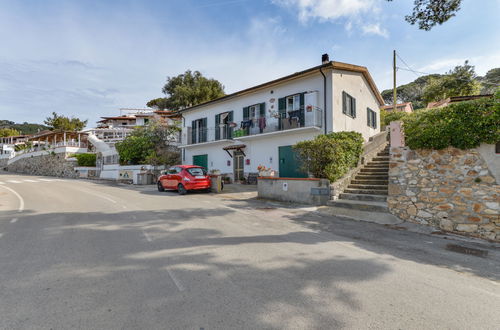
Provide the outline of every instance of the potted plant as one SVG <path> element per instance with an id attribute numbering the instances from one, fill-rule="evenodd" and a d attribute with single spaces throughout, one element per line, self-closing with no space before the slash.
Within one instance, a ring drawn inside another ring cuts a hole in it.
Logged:
<path id="1" fill-rule="evenodd" d="M 270 167 L 268 168 L 263 165 L 259 165 L 257 168 L 260 177 L 274 177 L 275 175 L 275 171 L 271 168 Z"/>

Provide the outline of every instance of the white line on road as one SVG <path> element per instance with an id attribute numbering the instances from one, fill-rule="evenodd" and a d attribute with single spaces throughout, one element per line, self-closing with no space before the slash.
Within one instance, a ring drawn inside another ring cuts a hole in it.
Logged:
<path id="1" fill-rule="evenodd" d="M 18 218 L 13 218 L 10 222 L 10 223 L 14 223 L 18 221 Z"/>
<path id="2" fill-rule="evenodd" d="M 24 209 L 24 200 L 21 195 L 14 190 L 9 187 L 5 186 L 0 186 L 0 187 L 8 190 L 12 193 L 18 198 L 19 202 L 18 212 L 22 212 Z"/>
<path id="3" fill-rule="evenodd" d="M 39 181 L 28 179 L 26 179 L 22 181 L 26 182 L 37 182 Z"/>
<path id="4" fill-rule="evenodd" d="M 149 237 L 148 233 L 143 230 L 142 231 L 143 235 L 144 235 L 148 242 L 151 242 L 152 240 L 150 236 Z"/>
<path id="5" fill-rule="evenodd" d="M 7 180 L 7 182 L 12 183 L 21 183 L 21 181 L 13 180 Z"/>
<path id="6" fill-rule="evenodd" d="M 42 181 L 49 182 L 56 181 L 53 179 L 46 179 L 41 178 L 38 180 Z"/>
<path id="7" fill-rule="evenodd" d="M 0 181 L 0 184 L 5 184 L 5 183 Z"/>
<path id="8" fill-rule="evenodd" d="M 181 292 L 185 290 L 185 288 L 183 286 L 176 277 L 171 270 L 167 268 L 168 269 L 166 269 L 170 277 L 174 283 Z"/>

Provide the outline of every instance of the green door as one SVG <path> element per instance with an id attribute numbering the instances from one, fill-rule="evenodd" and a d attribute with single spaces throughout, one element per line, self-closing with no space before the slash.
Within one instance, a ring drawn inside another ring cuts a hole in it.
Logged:
<path id="1" fill-rule="evenodd" d="M 193 165 L 204 167 L 206 169 L 208 169 L 208 155 L 206 154 L 202 155 L 193 155 Z"/>
<path id="2" fill-rule="evenodd" d="M 279 146 L 279 177 L 298 178 L 304 178 L 308 177 L 307 173 L 303 173 L 300 168 L 300 162 L 295 153 L 292 146 Z"/>

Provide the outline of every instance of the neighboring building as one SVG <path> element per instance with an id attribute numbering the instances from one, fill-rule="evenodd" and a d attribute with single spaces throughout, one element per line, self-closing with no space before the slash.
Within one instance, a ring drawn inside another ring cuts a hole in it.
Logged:
<path id="1" fill-rule="evenodd" d="M 176 113 L 172 111 L 145 109 L 139 109 L 121 108 L 121 116 L 101 117 L 103 119 L 98 122 L 98 128 L 127 128 L 132 129 L 137 126 L 147 126 L 151 121 L 156 120 L 165 124 L 174 125 L 175 121 L 180 119 L 180 116 Z"/>
<path id="2" fill-rule="evenodd" d="M 365 140 L 379 132 L 379 107 L 385 103 L 366 67 L 331 61 L 325 53 L 321 65 L 225 96 L 218 99 L 181 110 L 183 118 L 182 139 L 181 146 L 183 163 L 200 165 L 210 169 L 216 169 L 238 181 L 250 173 L 256 173 L 260 164 L 278 171 L 280 177 L 303 177 L 307 175 L 299 169 L 292 147 L 296 142 L 312 139 L 316 136 L 323 133 L 345 131 L 356 131 L 362 134 Z"/>
<path id="3" fill-rule="evenodd" d="M 493 94 L 487 94 L 483 95 L 478 95 L 460 96 L 450 97 L 446 99 L 435 102 L 431 102 L 427 104 L 427 109 L 445 107 L 453 103 L 474 100 L 482 98 L 489 98 L 493 97 Z"/>
<path id="4" fill-rule="evenodd" d="M 0 159 L 9 159 L 15 156 L 15 150 L 17 145 L 21 145 L 25 143 L 30 135 L 17 135 L 19 136 L 0 137 Z"/>
<path id="5" fill-rule="evenodd" d="M 396 110 L 397 112 L 401 112 L 412 113 L 413 111 L 413 109 L 412 102 L 404 102 L 406 103 L 401 103 L 396 105 Z M 394 111 L 394 106 L 392 105 L 385 105 L 380 108 L 388 112 L 390 112 Z"/>

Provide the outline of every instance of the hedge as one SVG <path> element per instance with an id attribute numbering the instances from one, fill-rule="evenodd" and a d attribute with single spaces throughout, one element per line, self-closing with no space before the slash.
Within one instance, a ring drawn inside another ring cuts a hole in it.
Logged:
<path id="1" fill-rule="evenodd" d="M 352 168 L 357 166 L 363 150 L 362 148 L 364 141 L 361 134 L 356 132 L 337 132 L 317 136 L 314 140 L 302 141 L 293 146 L 297 152 L 301 161 L 303 170 L 310 173 L 317 178 L 327 178 L 332 182 L 338 180 Z"/>
<path id="2" fill-rule="evenodd" d="M 79 166 L 94 167 L 96 166 L 96 154 L 90 153 L 86 153 L 82 154 L 77 154 L 73 155 L 77 158 L 77 162 Z"/>
<path id="3" fill-rule="evenodd" d="M 406 144 L 412 149 L 442 149 L 450 146 L 462 149 L 468 149 L 477 147 L 482 143 L 494 144 L 500 141 L 500 93 L 498 92 L 493 98 L 484 98 L 476 100 L 452 104 L 446 107 L 425 110 L 403 117 Z"/>

